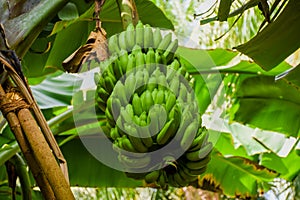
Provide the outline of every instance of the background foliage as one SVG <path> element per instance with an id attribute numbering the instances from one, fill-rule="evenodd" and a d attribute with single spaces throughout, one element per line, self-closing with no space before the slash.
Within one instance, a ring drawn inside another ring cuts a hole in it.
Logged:
<path id="1" fill-rule="evenodd" d="M 289 51 L 274 64 L 272 57 L 283 52 L 279 43 L 273 48 L 272 44 L 278 30 L 282 33 L 280 26 L 284 23 L 296 29 L 288 33 L 289 41 L 282 40 L 289 44 L 297 38 L 299 29 L 294 20 L 290 21 L 291 16 L 298 20 L 299 3 L 295 0 L 283 1 L 288 9 L 283 19 L 278 17 L 280 21 L 266 26 L 269 36 L 273 38 L 268 44 L 260 42 L 260 48 L 269 48 L 268 57 L 263 64 L 256 62 L 236 51 L 227 50 L 242 44 L 255 47 L 255 42 L 244 43 L 256 36 L 260 23 L 265 19 L 257 5 L 245 11 L 233 27 L 238 15 L 220 23 L 215 17 L 220 11 L 220 1 L 175 1 L 155 0 L 151 1 L 135 0 L 141 21 L 155 27 L 174 30 L 181 46 L 177 53 L 186 61 L 189 71 L 195 78 L 195 88 L 204 124 L 210 131 L 210 140 L 214 142 L 215 148 L 208 170 L 199 179 L 199 187 L 229 196 L 246 196 L 257 197 L 264 191 L 279 189 L 287 186 L 294 189 L 291 195 L 299 198 L 299 167 L 296 163 L 300 163 L 299 151 L 300 147 L 299 139 L 300 127 L 299 70 L 296 53 L 288 60 L 283 60 L 300 47 L 297 39 L 292 45 L 288 45 Z M 22 30 L 24 40 L 19 41 L 17 36 L 9 41 L 23 57 L 22 62 L 23 70 L 31 85 L 33 92 L 49 123 L 68 161 L 71 185 L 85 187 L 117 187 L 111 189 L 97 190 L 96 194 L 107 194 L 112 190 L 114 195 L 120 197 L 125 195 L 120 188 L 125 186 L 135 188 L 144 184 L 130 179 L 122 173 L 107 167 L 90 155 L 83 146 L 78 137 L 78 132 L 84 132 L 91 135 L 97 132 L 97 124 L 92 123 L 89 107 L 82 108 L 74 107 L 74 102 L 93 101 L 94 86 L 84 82 L 87 74 L 83 76 L 63 73 L 62 61 L 85 42 L 90 32 L 96 26 L 93 17 L 93 4 L 82 1 L 53 1 L 47 5 L 44 1 L 31 0 L 24 4 L 16 4 L 20 11 L 12 14 L 9 10 L 4 1 L 0 1 L 1 9 L 0 21 L 3 26 L 11 28 L 12 33 Z M 100 17 L 108 37 L 123 30 L 120 15 L 116 2 L 112 0 L 107 0 L 102 9 Z M 0 150 L 0 165 L 8 160 L 19 151 L 13 136 L 2 117 L 1 119 Z M 1 195 L 7 196 L 11 193 L 4 165 L 2 165 L 0 171 Z M 234 11 L 251 1 L 236 0 L 231 4 L 230 11 Z M 40 16 L 40 19 L 51 16 L 50 20 L 25 21 L 33 16 Z M 271 187 L 279 180 L 286 180 L 286 185 Z M 12 26 L 20 17 L 24 18 L 20 27 Z M 145 194 L 152 195 L 163 195 L 164 191 L 156 194 L 153 190 Z M 261 59 L 241 50 L 255 61 Z M 200 26 L 199 22 L 208 19 L 212 22 Z M 210 11 L 194 19 L 194 15 L 205 12 L 210 7 Z M 76 128 L 73 115 L 80 112 L 80 118 L 76 119 Z M 37 25 L 43 27 L 38 31 L 33 28 Z M 98 120 L 105 120 L 103 115 L 99 114 Z M 216 41 L 214 40 L 228 31 L 228 33 Z M 25 49 L 24 44 L 29 44 L 30 48 Z M 269 1 L 271 6 L 275 1 Z M 286 62 L 294 59 L 294 62 Z M 272 194 L 280 194 L 276 191 Z M 40 6 L 44 6 L 42 11 Z"/>

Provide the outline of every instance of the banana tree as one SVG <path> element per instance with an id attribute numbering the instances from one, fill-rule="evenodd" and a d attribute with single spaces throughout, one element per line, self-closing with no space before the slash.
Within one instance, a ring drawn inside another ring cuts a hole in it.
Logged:
<path id="1" fill-rule="evenodd" d="M 275 48 L 270 51 L 270 63 L 266 60 L 254 62 L 240 60 L 238 52 L 221 49 L 204 50 L 179 47 L 176 53 L 194 80 L 194 91 L 203 123 L 207 127 L 210 141 L 215 145 L 206 172 L 200 176 L 193 186 L 221 193 L 229 196 L 244 197 L 248 196 L 255 197 L 259 196 L 259 191 L 267 191 L 270 187 L 270 182 L 278 177 L 293 181 L 299 173 L 299 167 L 292 163 L 299 162 L 300 158 L 297 154 L 299 131 L 298 123 L 299 85 L 297 68 L 289 73 L 291 66 L 282 60 L 300 44 L 293 42 L 293 47 L 275 61 L 271 59 L 274 54 L 280 52 L 281 48 Z M 90 69 L 99 69 L 99 64 L 95 62 L 80 66 L 84 73 L 73 74 L 65 73 L 64 61 L 77 50 L 89 44 L 90 34 L 97 26 L 94 13 L 96 5 L 92 1 L 48 1 L 29 1 L 7 4 L 7 1 L 1 1 L 1 31 L 0 44 L 1 50 L 14 50 L 21 60 L 22 70 L 28 81 L 32 95 L 36 100 L 68 164 L 68 172 L 71 186 L 94 187 L 147 187 L 143 181 L 130 178 L 123 172 L 101 163 L 84 144 L 95 141 L 94 136 L 99 133 L 99 125 L 105 124 L 107 119 L 104 112 L 95 112 L 95 86 L 92 80 L 95 72 L 89 73 Z M 35 178 L 33 168 L 29 173 L 24 167 L 24 156 L 30 168 L 30 162 L 20 145 L 15 142 L 17 137 L 2 117 L 1 130 L 1 164 L 10 163 L 1 166 L 1 188 L 5 195 L 19 195 L 20 188 L 15 186 L 13 177 L 20 176 L 23 198 L 33 196 L 37 199 L 40 194 L 31 189 L 39 182 Z M 105 30 L 107 38 L 123 31 L 127 22 L 122 15 L 125 11 L 121 1 L 106 0 L 101 7 L 99 18 L 101 22 L 101 28 Z M 145 24 L 162 29 L 174 30 L 172 23 L 155 4 L 150 1 L 136 0 L 135 4 L 139 19 Z M 281 14 L 277 17 L 279 21 L 270 25 L 270 35 L 286 18 L 300 5 L 295 1 L 290 0 Z M 227 11 L 230 6 L 221 1 L 217 19 L 224 20 L 231 16 Z M 251 57 L 242 47 L 253 48 L 257 45 L 250 42 L 237 48 Z M 108 148 L 99 149 L 109 155 Z M 282 78 L 277 76 L 284 73 L 289 75 Z M 269 50 L 268 44 L 259 43 Z M 82 60 L 78 59 L 75 63 L 81 64 Z M 296 36 L 297 32 L 293 30 L 292 35 Z M 290 42 L 295 37 L 288 37 Z M 255 54 L 252 58 L 256 61 Z"/>

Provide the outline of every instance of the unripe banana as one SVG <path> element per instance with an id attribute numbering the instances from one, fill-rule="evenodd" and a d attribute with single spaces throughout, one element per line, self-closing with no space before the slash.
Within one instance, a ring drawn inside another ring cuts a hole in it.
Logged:
<path id="1" fill-rule="evenodd" d="M 160 174 L 160 170 L 154 170 L 156 171 L 149 172 L 145 177 L 145 179 L 146 183 L 150 184 L 148 183 L 153 183 L 158 180 Z"/>
<path id="2" fill-rule="evenodd" d="M 104 112 L 105 112 L 106 106 L 106 102 L 103 101 L 100 96 L 97 96 L 96 101 L 99 108 Z"/>
<path id="3" fill-rule="evenodd" d="M 183 149 L 186 149 L 191 145 L 194 138 L 198 130 L 198 125 L 199 127 L 198 121 L 193 121 L 186 129 L 186 131 L 185 131 L 180 144 Z"/>
<path id="4" fill-rule="evenodd" d="M 158 78 L 157 83 L 158 81 L 158 89 L 163 90 L 168 87 L 168 82 L 167 84 L 166 76 L 163 74 L 161 74 Z"/>
<path id="5" fill-rule="evenodd" d="M 202 127 L 198 129 L 198 131 L 197 135 L 193 141 L 190 148 L 189 147 L 188 152 L 191 152 L 199 150 L 207 141 L 208 137 L 208 132 L 205 127 Z M 199 125 L 201 124 L 200 122 Z"/>
<path id="6" fill-rule="evenodd" d="M 108 98 L 110 95 L 104 88 L 100 87 L 98 87 L 97 90 L 97 94 L 101 99 L 103 102 L 106 102 Z"/>
<path id="7" fill-rule="evenodd" d="M 122 70 L 122 74 L 125 74 L 127 70 L 128 60 L 128 52 L 126 50 L 122 49 L 120 52 L 120 55 L 118 59 L 119 59 L 121 68 Z"/>
<path id="8" fill-rule="evenodd" d="M 115 59 L 114 62 L 111 63 L 112 67 L 116 77 L 116 80 L 119 80 L 123 75 L 122 66 L 121 68 L 120 63 L 118 59 Z"/>
<path id="9" fill-rule="evenodd" d="M 179 93 L 179 89 L 180 83 L 179 76 L 178 78 L 177 76 L 173 78 L 170 83 L 170 91 L 177 97 Z"/>
<path id="10" fill-rule="evenodd" d="M 139 136 L 140 136 L 142 141 L 145 146 L 149 148 L 150 147 L 153 145 L 153 141 L 151 137 L 150 132 L 147 126 L 147 122 L 143 120 L 142 119 L 140 116 L 140 121 L 139 125 L 141 125 L 137 128 Z"/>
<path id="11" fill-rule="evenodd" d="M 136 87 L 136 78 L 134 74 L 132 73 L 131 72 L 128 76 L 128 73 L 125 81 L 124 84 L 126 96 L 127 100 L 128 98 L 129 100 L 135 91 Z"/>
<path id="12" fill-rule="evenodd" d="M 136 38 L 136 44 L 143 48 L 144 42 L 144 26 L 141 21 L 139 21 L 136 26 L 136 36 L 135 34 Z"/>
<path id="13" fill-rule="evenodd" d="M 128 101 L 126 96 L 125 89 L 124 85 L 119 81 L 118 81 L 115 86 L 114 89 L 114 96 L 115 94 L 116 98 L 119 98 L 122 106 L 124 106 L 128 104 Z"/>
<path id="14" fill-rule="evenodd" d="M 112 128 L 110 132 L 110 137 L 114 140 L 118 140 L 116 139 L 121 137 L 121 136 L 118 132 L 117 128 Z"/>
<path id="15" fill-rule="evenodd" d="M 168 33 L 168 34 L 164 36 L 159 45 L 157 49 L 158 52 L 163 53 L 164 53 L 170 44 L 172 39 L 172 33 Z"/>
<path id="16" fill-rule="evenodd" d="M 152 92 L 156 89 L 157 90 L 156 86 L 157 88 L 157 81 L 156 77 L 152 75 L 153 76 L 150 76 L 147 86 L 147 90 L 151 91 Z M 154 97 L 153 98 L 154 100 Z"/>
<path id="17" fill-rule="evenodd" d="M 143 110 L 147 112 L 149 112 L 149 111 L 151 107 L 152 105 L 153 107 L 154 102 L 152 98 L 152 95 L 150 91 L 148 90 L 146 90 L 142 95 L 141 97 Z"/>
<path id="18" fill-rule="evenodd" d="M 118 42 L 119 44 L 118 39 L 118 35 L 114 35 L 110 37 L 108 41 L 108 47 L 110 54 L 112 54 L 116 52 L 117 53 L 121 52 L 120 51 L 120 48 Z"/>
<path id="19" fill-rule="evenodd" d="M 135 55 L 136 61 L 136 67 L 141 68 L 143 68 L 145 64 L 145 58 L 143 53 L 141 52 L 143 51 L 137 51 Z"/>
<path id="20" fill-rule="evenodd" d="M 157 88 L 154 88 L 152 92 L 152 97 L 154 101 L 155 105 L 156 103 L 157 95 L 158 91 Z M 150 89 L 149 91 L 151 91 Z M 156 80 L 156 79 L 155 78 L 155 80 Z"/>
<path id="21" fill-rule="evenodd" d="M 166 101 L 166 111 L 169 112 L 170 112 L 171 108 L 172 109 L 176 102 L 176 97 L 173 92 L 169 92 L 169 94 Z"/>
<path id="22" fill-rule="evenodd" d="M 118 38 L 119 46 L 121 50 L 127 50 L 126 33 L 127 32 L 123 31 L 119 34 Z"/>
<path id="23" fill-rule="evenodd" d="M 129 54 L 128 57 L 128 61 L 126 69 L 126 74 L 128 75 L 130 73 L 134 73 L 135 71 L 136 64 L 136 60 L 134 54 Z"/>
<path id="24" fill-rule="evenodd" d="M 127 26 L 126 33 L 126 42 L 127 50 L 130 51 L 131 51 L 135 44 L 135 29 L 133 24 L 131 23 Z"/>
<path id="25" fill-rule="evenodd" d="M 158 90 L 156 97 L 156 99 L 154 99 L 154 103 L 156 104 L 160 104 L 161 105 L 165 103 L 165 99 L 164 90 Z"/>
<path id="26" fill-rule="evenodd" d="M 110 78 L 112 77 L 107 76 L 104 78 L 105 84 L 106 92 L 110 94 L 113 90 L 115 85 L 112 79 Z"/>
<path id="27" fill-rule="evenodd" d="M 168 47 L 163 54 L 163 55 L 166 59 L 166 63 L 170 63 L 168 62 L 172 61 L 173 58 L 176 50 L 177 50 L 178 46 L 178 40 L 176 39 L 174 40 L 170 43 Z"/>
<path id="28" fill-rule="evenodd" d="M 152 49 L 154 48 L 149 47 L 148 50 L 148 52 L 147 52 L 145 61 L 147 70 L 148 70 L 149 74 L 152 74 L 155 69 L 156 65 L 155 59 L 156 59 L 154 50 Z"/>
<path id="29" fill-rule="evenodd" d="M 127 151 L 133 152 L 137 152 L 137 150 L 135 149 L 126 135 L 123 135 L 120 139 L 123 149 Z"/>
<path id="30" fill-rule="evenodd" d="M 124 127 L 128 135 L 128 137 L 131 143 L 135 149 L 139 152 L 143 153 L 147 152 L 148 148 L 142 143 L 141 138 L 138 137 L 138 133 L 136 129 L 132 126 L 128 124 L 124 124 Z"/>
<path id="31" fill-rule="evenodd" d="M 139 169 L 147 167 L 150 163 L 151 162 L 151 158 L 148 156 L 141 157 L 139 158 L 135 158 L 120 154 L 119 157 L 118 157 L 121 162 L 122 163 L 127 167 L 131 169 Z"/>
<path id="32" fill-rule="evenodd" d="M 210 156 L 206 156 L 206 157 L 195 162 L 189 161 L 190 162 L 185 162 L 185 165 L 188 169 L 193 170 L 199 170 L 205 167 L 206 167 L 210 160 Z"/>
<path id="33" fill-rule="evenodd" d="M 133 108 L 134 114 L 139 116 L 143 111 L 142 107 L 142 103 L 140 97 L 135 93 L 134 93 L 132 101 Z"/>
<path id="34" fill-rule="evenodd" d="M 173 176 L 174 177 L 174 181 L 181 187 L 187 186 L 188 184 L 187 180 L 184 180 L 177 171 Z"/>
<path id="35" fill-rule="evenodd" d="M 175 119 L 171 119 L 171 120 L 167 122 L 163 128 L 159 133 L 157 136 L 156 140 L 159 145 L 163 145 L 167 143 L 173 134 L 175 132 L 171 132 L 175 130 L 171 129 L 174 126 L 171 126 L 174 120 Z"/>
<path id="36" fill-rule="evenodd" d="M 159 177 L 157 181 L 157 183 L 162 189 L 166 189 L 167 184 L 167 180 L 166 173 L 164 170 L 162 170 Z"/>
<path id="37" fill-rule="evenodd" d="M 201 147 L 202 148 L 198 150 L 193 152 L 187 152 L 185 155 L 188 160 L 193 161 L 197 161 L 201 160 L 205 157 L 209 155 L 212 150 L 213 147 L 211 142 L 208 142 L 205 146 Z"/>
<path id="38" fill-rule="evenodd" d="M 121 104 L 120 100 L 117 98 L 110 98 L 112 99 L 111 106 L 112 104 L 112 109 L 111 113 L 113 114 L 114 119 L 117 119 L 119 117 L 122 105 Z"/>
<path id="39" fill-rule="evenodd" d="M 162 37 L 161 32 L 159 28 L 155 28 L 153 35 L 153 47 L 154 49 L 158 48 L 159 45 L 162 40 Z"/>
<path id="40" fill-rule="evenodd" d="M 153 35 L 152 28 L 147 24 L 146 26 L 145 24 L 144 33 L 144 46 L 142 46 L 146 49 L 150 47 L 153 47 Z"/>

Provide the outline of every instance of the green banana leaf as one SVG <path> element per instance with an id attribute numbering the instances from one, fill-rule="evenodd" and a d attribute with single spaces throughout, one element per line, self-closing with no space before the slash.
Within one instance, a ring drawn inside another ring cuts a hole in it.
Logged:
<path id="1" fill-rule="evenodd" d="M 261 191 L 266 191 L 269 187 L 266 183 L 273 180 L 278 174 L 260 165 L 255 162 L 242 157 L 234 156 L 228 156 L 224 157 L 218 151 L 213 151 L 213 155 L 209 164 L 207 170 L 204 174 L 200 176 L 199 184 L 202 188 L 220 192 L 230 197 L 236 197 L 240 198 L 253 197 L 251 198 L 257 197 L 257 192 L 260 188 Z"/>
<path id="2" fill-rule="evenodd" d="M 38 104 L 41 109 L 46 109 L 51 108 L 71 105 L 71 101 L 75 92 L 77 92 L 80 88 L 82 82 L 81 78 L 71 74 L 60 74 L 55 76 L 53 75 L 48 77 L 40 83 L 36 85 L 31 86 L 31 88 L 33 95 L 37 101 Z"/>
<path id="3" fill-rule="evenodd" d="M 70 141 L 65 144 L 61 147 L 63 153 L 68 163 L 70 182 L 71 186 L 94 187 L 138 187 L 143 185 L 142 181 L 139 181 L 126 177 L 125 173 L 111 168 L 103 164 L 90 154 L 83 145 L 80 139 L 77 138 Z M 90 140 L 95 140 L 91 135 Z M 108 152 L 103 151 L 104 155 Z"/>
<path id="4" fill-rule="evenodd" d="M 237 50 L 246 55 L 250 57 L 265 70 L 269 70 L 275 67 L 279 64 L 286 58 L 300 47 L 300 42 L 299 38 L 300 32 L 299 26 L 300 28 L 300 2 L 297 0 L 289 0 L 285 8 L 280 14 L 276 20 L 269 24 L 260 32 L 256 36 L 246 43 L 236 47 Z"/>
<path id="5" fill-rule="evenodd" d="M 275 170 L 280 174 L 280 177 L 290 181 L 294 180 L 296 177 L 300 172 L 299 166 L 295 163 L 300 163 L 300 157 L 296 152 L 294 149 L 287 157 L 283 158 L 273 153 L 268 153 L 262 154 L 260 164 L 270 169 Z"/>
<path id="6" fill-rule="evenodd" d="M 300 99 L 299 90 L 286 82 L 287 81 L 281 80 L 275 81 L 273 77 L 260 76 L 262 77 L 251 77 L 244 80 L 238 88 L 236 95 L 237 100 L 233 106 L 236 109 L 232 109 L 231 118 L 232 120 L 240 122 L 244 124 L 249 124 L 255 127 L 258 127 L 262 129 L 275 131 L 286 134 L 288 136 L 299 137 L 299 128 L 300 120 L 298 116 L 300 115 L 300 106 L 299 108 Z"/>

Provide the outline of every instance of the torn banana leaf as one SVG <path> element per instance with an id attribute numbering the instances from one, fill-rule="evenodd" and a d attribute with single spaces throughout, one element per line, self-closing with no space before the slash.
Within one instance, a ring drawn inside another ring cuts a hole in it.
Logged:
<path id="1" fill-rule="evenodd" d="M 265 70 L 270 70 L 275 67 L 291 54 L 295 51 L 300 47 L 300 42 L 299 38 L 300 32 L 300 1 L 296 0 L 290 0 L 278 18 L 273 22 L 267 25 L 265 29 L 264 29 L 253 38 L 246 43 L 236 47 L 237 50 L 251 58 Z"/>

